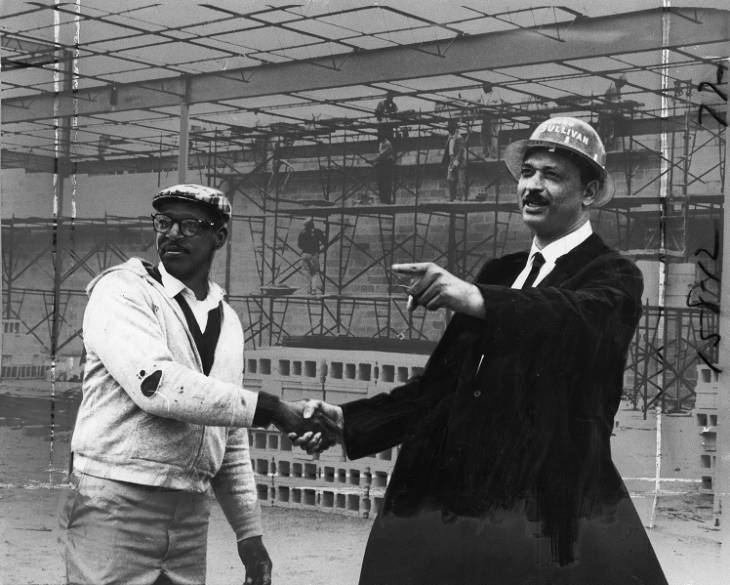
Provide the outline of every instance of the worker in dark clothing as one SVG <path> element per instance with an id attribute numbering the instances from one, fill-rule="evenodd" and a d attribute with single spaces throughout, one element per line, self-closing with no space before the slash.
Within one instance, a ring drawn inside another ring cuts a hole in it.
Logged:
<path id="1" fill-rule="evenodd" d="M 626 75 L 622 75 L 612 81 L 609 87 L 604 94 L 604 108 L 599 112 L 598 123 L 598 130 L 607 150 L 609 151 L 616 150 L 618 143 L 616 134 L 617 126 L 620 122 L 621 116 L 622 89 L 626 83 Z"/>
<path id="2" fill-rule="evenodd" d="M 398 112 L 398 108 L 394 101 L 394 95 L 392 91 L 388 91 L 384 99 L 377 104 L 375 111 L 375 115 L 378 120 L 379 121 Z"/>
<path id="3" fill-rule="evenodd" d="M 324 295 L 324 282 L 320 275 L 319 253 L 326 248 L 327 242 L 325 234 L 314 225 L 314 221 L 311 217 L 305 223 L 303 228 L 298 237 L 298 246 L 302 252 L 301 257 L 301 267 L 307 278 L 308 294 L 314 294 L 319 293 Z"/>
<path id="4" fill-rule="evenodd" d="M 381 128 L 378 133 L 379 140 L 378 149 L 378 154 L 372 162 L 375 168 L 377 181 L 379 199 L 381 203 L 388 204 L 394 203 L 395 154 L 391 140 L 393 134 L 389 129 Z"/>

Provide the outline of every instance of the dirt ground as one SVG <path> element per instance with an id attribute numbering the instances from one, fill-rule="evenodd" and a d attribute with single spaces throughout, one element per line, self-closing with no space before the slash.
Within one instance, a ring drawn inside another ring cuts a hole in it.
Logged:
<path id="1" fill-rule="evenodd" d="M 23 399 L 0 391 L 0 585 L 61 585 L 64 581 L 64 571 L 58 543 L 57 508 L 64 495 L 70 435 L 77 396 L 60 388 L 53 410 L 54 427 L 52 441 L 49 432 L 49 409 L 47 396 L 30 396 L 25 388 Z M 265 507 L 263 513 L 266 544 L 274 563 L 273 585 L 353 585 L 357 583 L 361 561 L 372 520 L 317 512 Z M 713 527 L 712 496 L 699 492 L 697 484 L 687 480 L 671 480 L 662 486 L 667 492 L 659 498 L 655 527 L 648 533 L 671 585 L 727 585 L 729 571 L 721 571 L 719 531 Z M 237 555 L 232 532 L 218 506 L 214 504 L 209 533 L 208 585 L 229 585 L 243 582 L 244 572 Z M 650 446 L 641 447 L 635 434 L 617 437 L 618 450 L 631 450 L 638 463 L 633 468 L 629 461 L 622 470 L 640 516 L 647 525 L 651 515 L 653 483 L 637 475 L 652 462 Z"/>
<path id="2" fill-rule="evenodd" d="M 275 584 L 324 585 L 341 585 L 358 582 L 359 564 L 370 527 L 370 520 L 303 511 L 264 508 L 264 541 L 274 562 L 273 580 Z M 0 584 L 5 585 L 59 585 L 64 583 L 64 570 L 58 542 L 57 508 L 65 490 L 42 488 L 0 488 Z M 208 585 L 229 585 L 243 582 L 244 571 L 237 554 L 233 534 L 218 506 L 214 505 L 209 532 Z"/>
<path id="3" fill-rule="evenodd" d="M 322 513 L 266 507 L 263 511 L 266 544 L 274 563 L 273 581 L 275 585 L 347 585 L 356 583 L 371 520 Z M 57 488 L 0 486 L 0 584 L 5 585 L 58 585 L 63 583 L 64 571 L 58 543 L 57 508 L 65 490 Z M 718 532 L 711 527 L 711 511 L 706 497 L 697 493 L 662 497 L 656 527 L 648 532 L 671 585 L 721 585 L 727 582 L 727 572 L 720 570 Z M 234 546 L 233 535 L 218 507 L 213 506 L 209 537 L 208 585 L 225 585 L 242 583 L 244 574 Z"/>

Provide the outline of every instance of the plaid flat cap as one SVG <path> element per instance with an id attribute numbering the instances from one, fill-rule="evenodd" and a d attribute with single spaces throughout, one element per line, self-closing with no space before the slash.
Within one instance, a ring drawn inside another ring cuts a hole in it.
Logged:
<path id="1" fill-rule="evenodd" d="M 229 200 L 220 190 L 210 187 L 197 184 L 179 184 L 164 188 L 153 197 L 152 204 L 153 208 L 158 209 L 159 204 L 163 201 L 172 199 L 183 200 L 199 203 L 213 208 L 217 211 L 228 221 L 232 214 L 232 207 Z"/>

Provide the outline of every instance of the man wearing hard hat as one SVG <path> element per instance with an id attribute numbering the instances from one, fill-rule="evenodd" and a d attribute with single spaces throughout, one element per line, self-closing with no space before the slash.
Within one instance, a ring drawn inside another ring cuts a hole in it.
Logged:
<path id="1" fill-rule="evenodd" d="M 517 197 L 523 220 L 533 233 L 531 250 L 488 261 L 473 282 L 466 282 L 433 263 L 394 264 L 393 270 L 411 278 L 410 292 L 416 305 L 431 311 L 445 308 L 455 313 L 422 374 L 389 392 L 337 406 L 310 400 L 304 411 L 323 413 L 336 422 L 348 457 L 354 459 L 402 444 L 378 519 L 374 523 L 363 562 L 360 585 L 524 585 L 530 583 L 570 585 L 666 585 L 666 580 L 626 488 L 611 460 L 610 438 L 620 400 L 627 351 L 641 312 L 642 275 L 633 263 L 605 245 L 591 227 L 590 210 L 609 202 L 605 149 L 594 129 L 579 119 L 561 117 L 542 122 L 527 140 L 510 145 L 504 154 L 507 167 L 518 182 Z M 316 451 L 317 435 L 301 436 L 296 443 Z"/>

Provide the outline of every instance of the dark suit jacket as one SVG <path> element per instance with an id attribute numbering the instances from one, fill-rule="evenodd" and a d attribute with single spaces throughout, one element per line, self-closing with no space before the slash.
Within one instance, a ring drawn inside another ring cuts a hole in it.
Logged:
<path id="1" fill-rule="evenodd" d="M 649 544 L 610 456 L 610 441 L 613 419 L 620 402 L 627 349 L 641 313 L 642 275 L 633 263 L 609 248 L 595 234 L 559 260 L 551 273 L 535 289 L 519 290 L 508 288 L 526 263 L 527 253 L 514 254 L 486 263 L 476 280 L 485 300 L 486 316 L 483 320 L 455 314 L 421 375 L 388 393 L 344 404 L 345 448 L 350 459 L 361 457 L 403 443 L 386 493 L 383 511 L 371 537 L 361 583 L 410 583 L 402 572 L 389 574 L 383 551 L 404 546 L 404 540 L 421 538 L 406 528 L 411 523 L 420 534 L 427 530 L 433 550 L 448 550 L 453 534 L 444 528 L 448 519 L 471 518 L 481 523 L 477 533 L 500 539 L 498 526 L 523 521 L 534 527 L 535 535 L 550 543 L 549 568 L 575 565 L 581 519 L 610 519 L 619 505 L 630 505 L 632 527 L 642 547 Z M 458 548 L 462 566 L 473 568 L 491 553 L 487 543 L 469 557 L 467 540 Z M 517 573 L 514 583 L 527 583 L 544 559 L 536 559 L 529 573 Z M 441 574 L 439 583 L 466 583 L 463 575 Z M 436 512 L 442 521 L 425 529 L 419 520 Z M 365 578 L 369 564 L 378 568 L 371 579 Z M 495 583 L 513 583 L 504 572 Z M 652 551 L 652 570 L 661 574 Z M 509 512 L 518 515 L 508 521 L 500 515 Z M 519 547 L 533 546 L 520 540 Z M 621 550 L 619 557 L 631 554 Z"/>

